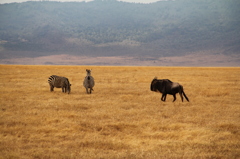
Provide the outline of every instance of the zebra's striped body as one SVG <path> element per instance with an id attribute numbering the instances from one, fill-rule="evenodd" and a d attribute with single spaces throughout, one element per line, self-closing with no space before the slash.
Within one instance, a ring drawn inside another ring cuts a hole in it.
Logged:
<path id="1" fill-rule="evenodd" d="M 93 88 L 95 84 L 94 79 L 91 75 L 91 70 L 86 69 L 87 75 L 84 80 L 83 83 L 83 85 L 86 89 L 86 93 L 89 94 L 90 93 L 91 94 L 93 90 Z"/>
<path id="2" fill-rule="evenodd" d="M 71 90 L 71 85 L 68 79 L 68 78 L 55 75 L 53 75 L 49 77 L 48 82 L 50 87 L 50 91 L 54 91 L 54 87 L 58 88 L 62 88 L 62 92 L 66 92 L 65 93 L 67 92 L 69 94 Z"/>

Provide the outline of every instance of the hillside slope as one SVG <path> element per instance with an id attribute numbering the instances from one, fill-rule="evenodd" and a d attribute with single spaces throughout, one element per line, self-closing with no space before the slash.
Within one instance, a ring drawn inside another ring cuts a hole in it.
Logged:
<path id="1" fill-rule="evenodd" d="M 88 3 L 82 2 L 49 2 L 47 1 L 4 4 L 0 5 L 0 58 L 19 57 L 34 57 L 58 54 L 66 54 L 82 56 L 86 55 L 97 56 L 143 56 L 147 55 L 153 57 L 180 56 L 195 52 L 213 50 L 218 49 L 219 53 L 227 55 L 232 54 L 239 54 L 240 45 L 240 2 L 237 0 L 198 0 L 192 1 L 188 0 L 168 1 L 162 1 L 150 4 L 139 4 L 120 2 L 113 0 L 96 0 Z"/>

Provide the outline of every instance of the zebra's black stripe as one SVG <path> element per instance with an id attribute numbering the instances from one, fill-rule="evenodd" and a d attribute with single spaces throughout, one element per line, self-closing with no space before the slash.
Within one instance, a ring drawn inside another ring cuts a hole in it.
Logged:
<path id="1" fill-rule="evenodd" d="M 49 77 L 48 82 L 50 87 L 50 91 L 54 91 L 54 87 L 58 88 L 62 88 L 62 92 L 66 92 L 65 93 L 67 92 L 69 94 L 71 90 L 71 86 L 70 88 L 71 85 L 68 79 L 68 78 L 55 75 L 53 75 Z"/>
<path id="2" fill-rule="evenodd" d="M 87 95 L 88 94 L 90 93 L 91 94 L 93 90 L 93 88 L 95 84 L 94 78 L 91 76 L 91 70 L 86 69 L 87 75 L 84 80 L 83 82 L 83 86 L 85 87 Z"/>

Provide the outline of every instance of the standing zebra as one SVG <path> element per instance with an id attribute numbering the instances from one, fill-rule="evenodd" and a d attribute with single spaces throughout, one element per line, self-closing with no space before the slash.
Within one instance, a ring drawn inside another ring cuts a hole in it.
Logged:
<path id="1" fill-rule="evenodd" d="M 58 88 L 62 88 L 62 92 L 66 92 L 65 93 L 67 92 L 69 94 L 71 90 L 71 85 L 68 79 L 68 78 L 55 75 L 53 75 L 49 77 L 48 81 L 50 88 L 51 93 L 53 90 L 54 92 L 54 87 Z"/>
<path id="2" fill-rule="evenodd" d="M 86 93 L 89 94 L 90 93 L 91 94 L 93 90 L 93 88 L 95 84 L 94 79 L 91 75 L 91 70 L 87 69 L 86 68 L 87 75 L 84 80 L 83 83 L 83 85 L 86 89 Z"/>

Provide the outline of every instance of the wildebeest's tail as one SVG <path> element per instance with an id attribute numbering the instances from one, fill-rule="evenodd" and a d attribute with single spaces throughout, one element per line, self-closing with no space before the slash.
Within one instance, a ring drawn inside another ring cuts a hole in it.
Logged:
<path id="1" fill-rule="evenodd" d="M 189 100 L 184 91 L 183 90 L 183 94 L 187 101 L 189 102 Z"/>

